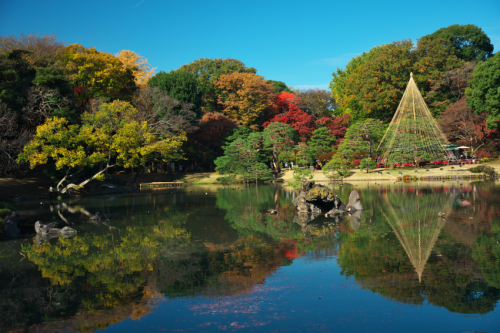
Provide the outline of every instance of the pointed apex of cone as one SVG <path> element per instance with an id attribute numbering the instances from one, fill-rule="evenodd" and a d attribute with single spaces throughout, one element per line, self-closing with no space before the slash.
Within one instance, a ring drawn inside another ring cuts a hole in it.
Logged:
<path id="1" fill-rule="evenodd" d="M 411 71 L 410 75 L 411 79 L 413 77 L 413 73 Z"/>

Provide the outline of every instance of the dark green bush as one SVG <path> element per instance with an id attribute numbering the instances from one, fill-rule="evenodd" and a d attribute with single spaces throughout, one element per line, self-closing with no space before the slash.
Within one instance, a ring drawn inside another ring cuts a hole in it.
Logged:
<path id="1" fill-rule="evenodd" d="M 491 175 L 496 173 L 495 169 L 494 168 L 490 166 L 481 165 L 469 169 L 467 170 L 473 173 L 483 173 Z"/>

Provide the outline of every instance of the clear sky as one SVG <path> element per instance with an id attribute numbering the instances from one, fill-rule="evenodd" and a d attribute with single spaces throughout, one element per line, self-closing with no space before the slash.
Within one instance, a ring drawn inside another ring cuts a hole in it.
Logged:
<path id="1" fill-rule="evenodd" d="M 482 28 L 491 39 L 496 53 L 500 48 L 500 0 L 452 1 L 433 0 L 417 1 L 325 1 L 321 0 L 299 1 L 242 1 L 122 0 L 118 1 L 102 0 L 70 1 L 10 0 L 0 0 L 0 35 L 10 35 L 24 32 L 57 33 L 58 37 L 67 44 L 77 43 L 115 54 L 124 49 L 133 51 L 147 58 L 152 67 L 157 67 L 157 71 L 168 71 L 199 58 L 235 58 L 256 69 L 258 73 L 268 79 L 283 81 L 288 85 L 303 89 L 310 87 L 327 88 L 333 71 L 338 67 L 343 68 L 351 58 L 375 46 L 405 39 L 415 40 L 440 28 L 455 24 L 473 24 Z"/>

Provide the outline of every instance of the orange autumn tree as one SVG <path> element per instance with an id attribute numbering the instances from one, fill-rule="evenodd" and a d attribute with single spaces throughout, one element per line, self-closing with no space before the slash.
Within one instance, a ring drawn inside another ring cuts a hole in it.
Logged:
<path id="1" fill-rule="evenodd" d="M 115 55 L 122 63 L 124 69 L 131 69 L 134 76 L 134 80 L 137 87 L 146 87 L 149 80 L 152 76 L 156 68 L 150 68 L 147 59 L 132 51 L 127 50 L 123 50 Z"/>
<path id="2" fill-rule="evenodd" d="M 218 97 L 218 103 L 223 108 L 222 112 L 228 117 L 237 121 L 243 126 L 247 126 L 254 129 L 270 117 L 275 110 L 274 105 L 276 97 L 273 86 L 267 83 L 263 77 L 252 73 L 230 73 L 232 74 L 222 75 L 213 83 L 218 88 L 222 90 Z"/>

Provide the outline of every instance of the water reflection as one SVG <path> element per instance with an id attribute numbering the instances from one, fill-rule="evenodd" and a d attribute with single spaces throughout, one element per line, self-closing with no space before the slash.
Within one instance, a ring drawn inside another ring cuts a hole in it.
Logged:
<path id="1" fill-rule="evenodd" d="M 343 275 L 353 278 L 360 286 L 395 302 L 419 305 L 425 301 L 453 312 L 484 314 L 492 311 L 500 297 L 499 241 L 500 237 L 500 216 L 496 205 L 500 198 L 499 188 L 486 184 L 469 184 L 465 186 L 374 186 L 363 188 L 347 185 L 333 187 L 343 202 L 351 189 L 358 189 L 365 211 L 333 218 L 297 214 L 291 200 L 297 195 L 293 189 L 280 186 L 195 187 L 124 196 L 71 201 L 48 208 L 21 206 L 28 214 L 37 214 L 48 220 L 63 217 L 79 233 L 71 238 L 52 239 L 41 243 L 33 240 L 0 243 L 0 308 L 3 314 L 0 320 L 0 331 L 43 324 L 48 331 L 93 331 L 121 321 L 125 318 L 139 319 L 152 312 L 163 302 L 180 298 L 201 299 L 187 308 L 194 313 L 229 313 L 253 314 L 266 310 L 254 304 L 264 291 L 270 290 L 266 283 L 280 269 L 306 257 L 338 265 Z M 91 223 L 87 217 L 98 212 L 107 215 L 107 223 Z M 286 280 L 274 289 L 291 287 Z M 219 300 L 217 310 L 213 303 L 206 303 L 206 299 Z"/>

